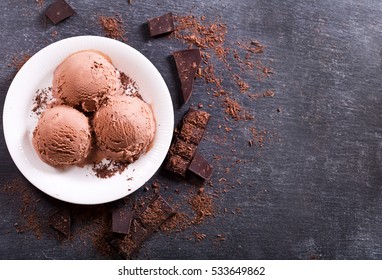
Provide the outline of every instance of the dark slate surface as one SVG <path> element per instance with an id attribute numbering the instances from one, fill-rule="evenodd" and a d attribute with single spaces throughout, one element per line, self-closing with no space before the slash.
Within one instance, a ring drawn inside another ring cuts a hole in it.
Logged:
<path id="1" fill-rule="evenodd" d="M 212 116 L 204 138 L 199 148 L 215 168 L 210 184 L 205 184 L 206 192 L 219 192 L 214 199 L 215 215 L 205 219 L 203 223 L 179 233 L 156 232 L 140 249 L 139 259 L 382 259 L 382 169 L 381 165 L 382 131 L 381 107 L 382 5 L 381 1 L 298 1 L 252 0 L 230 1 L 225 0 L 201 1 L 134 1 L 129 6 L 126 0 L 110 1 L 93 0 L 69 1 L 77 14 L 56 26 L 43 19 L 43 10 L 53 1 L 47 1 L 41 8 L 35 0 L 3 0 L 0 21 L 0 92 L 2 105 L 16 70 L 11 64 L 13 58 L 26 54 L 32 54 L 54 41 L 77 35 L 104 35 L 98 21 L 99 15 L 121 15 L 127 33 L 128 43 L 140 51 L 152 61 L 164 77 L 173 98 L 176 124 L 190 105 L 202 104 Z M 248 73 L 240 73 L 250 82 L 252 92 L 261 92 L 268 89 L 274 90 L 276 96 L 254 100 L 240 93 L 232 78 L 232 73 L 225 72 L 226 87 L 246 110 L 256 118 L 251 121 L 235 121 L 225 117 L 222 99 L 207 94 L 209 86 L 200 79 L 196 79 L 194 93 L 188 105 L 180 106 L 178 95 L 179 85 L 170 56 L 171 52 L 185 47 L 181 42 L 167 38 L 151 39 L 147 36 L 147 19 L 170 12 L 180 15 L 194 14 L 226 23 L 229 31 L 226 41 L 233 46 L 236 41 L 257 40 L 266 46 L 265 53 L 258 58 L 270 64 L 274 72 L 269 79 L 260 82 Z M 2 132 L 0 140 L 0 259 L 118 259 L 117 254 L 103 254 L 93 241 L 97 234 L 83 234 L 82 224 L 74 222 L 73 239 L 60 241 L 45 220 L 49 214 L 62 207 L 76 208 L 48 197 L 29 184 L 15 166 L 8 152 Z M 147 186 L 156 180 L 161 187 L 161 193 L 175 203 L 201 186 L 200 182 L 171 178 L 158 172 Z M 263 147 L 247 145 L 251 137 L 250 126 L 268 132 Z M 199 242 L 195 241 L 193 232 L 205 234 L 205 238 Z M 134 193 L 134 198 L 147 195 L 142 189 Z M 95 220 L 91 214 L 86 226 L 94 226 Z M 101 208 L 89 207 L 88 212 L 97 212 Z M 224 130 L 225 126 L 231 128 L 230 133 Z M 218 235 L 224 236 L 226 240 L 219 240 Z"/>

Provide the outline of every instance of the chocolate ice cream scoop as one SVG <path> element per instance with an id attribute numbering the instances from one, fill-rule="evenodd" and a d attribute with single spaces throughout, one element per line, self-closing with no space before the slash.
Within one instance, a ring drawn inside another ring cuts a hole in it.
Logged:
<path id="1" fill-rule="evenodd" d="M 68 106 L 61 105 L 46 110 L 42 115 L 33 133 L 33 145 L 40 158 L 45 162 L 53 166 L 58 166 L 73 165 L 79 163 L 87 157 L 90 151 L 91 143 L 91 133 L 88 118 L 82 113 L 75 109 Z"/>
<path id="2" fill-rule="evenodd" d="M 139 156 L 148 150 L 154 138 L 156 129 L 155 120 L 150 106 L 138 97 L 124 95 L 122 96 L 116 96 L 108 100 L 106 104 L 102 105 L 95 115 L 93 121 L 93 126 L 98 146 L 108 159 L 132 162 L 139 158 Z"/>
<path id="3" fill-rule="evenodd" d="M 93 112 L 97 110 L 102 102 L 109 96 L 113 95 L 121 90 L 120 74 L 111 63 L 111 59 L 99 51 L 91 50 L 83 50 L 75 53 L 66 58 L 54 71 L 52 87 L 53 96 L 62 100 L 65 104 L 73 107 L 80 106 L 86 112 Z"/>

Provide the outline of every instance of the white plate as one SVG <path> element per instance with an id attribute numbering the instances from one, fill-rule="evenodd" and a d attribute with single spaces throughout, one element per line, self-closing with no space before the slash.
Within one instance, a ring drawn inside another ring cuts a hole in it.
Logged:
<path id="1" fill-rule="evenodd" d="M 3 118 L 3 126 L 6 143 L 11 156 L 16 165 L 23 175 L 37 188 L 49 195 L 63 201 L 79 204 L 99 204 L 116 200 L 130 194 L 138 189 L 154 175 L 159 168 L 165 157 L 171 142 L 174 123 L 174 115 L 171 97 L 167 87 L 161 75 L 152 63 L 138 51 L 123 43 L 109 38 L 93 36 L 80 36 L 65 39 L 50 45 L 41 50 L 28 60 L 15 77 L 8 91 L 4 105 Z M 73 52 L 88 49 L 96 49 L 108 55 L 117 69 L 121 70 L 138 83 L 139 92 L 147 103 L 151 104 L 157 123 L 156 135 L 151 149 L 128 167 L 122 174 L 117 174 L 109 178 L 97 178 L 89 166 L 84 168 L 72 167 L 61 170 L 50 166 L 41 161 L 32 146 L 32 133 L 39 119 L 32 114 L 33 100 L 37 90 L 51 86 L 54 70 L 61 61 Z"/>

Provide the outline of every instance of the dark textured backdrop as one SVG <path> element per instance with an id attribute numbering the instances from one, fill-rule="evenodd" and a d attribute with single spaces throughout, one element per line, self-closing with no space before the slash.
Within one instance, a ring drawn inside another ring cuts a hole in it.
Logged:
<path id="1" fill-rule="evenodd" d="M 105 35 L 97 20 L 100 15 L 109 16 L 119 14 L 123 20 L 129 44 L 140 51 L 151 60 L 164 77 L 173 98 L 176 124 L 190 105 L 202 104 L 212 117 L 205 136 L 199 148 L 215 168 L 210 184 L 205 184 L 206 192 L 217 194 L 213 201 L 216 215 L 207 218 L 200 224 L 178 233 L 156 233 L 142 246 L 138 258 L 151 259 L 382 259 L 382 169 L 381 165 L 382 131 L 381 106 L 382 2 L 341 0 L 331 1 L 220 0 L 204 1 L 137 0 L 129 5 L 126 0 L 103 1 L 99 0 L 68 1 L 76 11 L 76 15 L 56 26 L 42 19 L 43 11 L 52 1 L 48 0 L 41 8 L 35 0 L 3 0 L 1 6 L 0 27 L 0 101 L 2 105 L 16 70 L 12 61 L 26 54 L 33 54 L 51 42 L 77 35 Z M 270 88 L 275 93 L 274 97 L 254 99 L 240 93 L 229 71 L 222 72 L 227 83 L 226 88 L 255 120 L 237 121 L 225 116 L 222 98 L 207 94 L 209 86 L 201 79 L 196 79 L 194 94 L 187 106 L 180 106 L 177 92 L 179 88 L 170 56 L 171 51 L 187 47 L 177 40 L 166 38 L 151 39 L 147 37 L 146 20 L 170 11 L 179 15 L 206 16 L 207 20 L 218 20 L 228 25 L 227 44 L 236 47 L 235 42 L 257 40 L 266 46 L 264 54 L 257 57 L 275 72 L 270 77 L 260 81 L 253 75 L 239 72 L 251 86 L 249 93 L 262 92 Z M 104 254 L 93 241 L 94 236 L 79 224 L 71 240 L 59 241 L 45 220 L 52 211 L 66 205 L 48 197 L 38 191 L 26 181 L 17 169 L 8 152 L 2 135 L 0 141 L 0 259 L 98 259 L 119 258 L 115 255 Z M 148 186 L 157 179 L 164 197 L 185 203 L 184 196 L 200 187 L 200 182 L 170 178 L 158 172 Z M 262 148 L 256 141 L 259 137 L 253 137 L 250 127 L 267 133 Z M 205 238 L 198 243 L 192 233 L 205 234 Z M 91 228 L 94 221 L 91 216 L 84 224 Z M 134 196 L 144 195 L 145 191 L 139 190 Z M 253 140 L 254 145 L 248 145 L 248 140 Z"/>

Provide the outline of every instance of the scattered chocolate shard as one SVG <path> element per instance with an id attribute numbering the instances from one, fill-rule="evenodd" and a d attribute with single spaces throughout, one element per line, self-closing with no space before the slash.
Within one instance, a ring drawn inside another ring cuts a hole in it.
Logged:
<path id="1" fill-rule="evenodd" d="M 173 209 L 163 197 L 158 194 L 154 198 L 147 206 L 145 210 L 139 215 L 139 219 L 143 226 L 147 229 L 154 231 L 162 225 L 166 221 L 176 214 Z"/>
<path id="2" fill-rule="evenodd" d="M 210 114 L 206 112 L 201 110 L 197 110 L 192 108 L 190 108 L 186 114 L 183 119 L 183 122 L 187 122 L 192 124 L 200 128 L 205 129 L 209 120 L 210 116 Z"/>
<path id="3" fill-rule="evenodd" d="M 148 20 L 149 33 L 151 37 L 153 37 L 170 33 L 174 31 L 174 24 L 173 17 L 171 12 L 168 13 L 158 17 L 153 18 Z"/>
<path id="4" fill-rule="evenodd" d="M 189 166 L 188 169 L 192 172 L 205 180 L 209 180 L 211 176 L 213 169 L 213 168 L 203 156 L 197 151 L 194 156 L 194 157 Z"/>
<path id="5" fill-rule="evenodd" d="M 124 234 L 128 234 L 130 231 L 131 224 L 133 219 L 133 214 L 132 210 L 129 206 L 125 205 L 125 206 L 118 208 L 114 209 L 112 213 L 112 232 L 117 233 Z"/>
<path id="6" fill-rule="evenodd" d="M 205 129 L 201 128 L 198 127 L 193 124 L 188 122 L 184 122 L 181 129 L 179 133 L 179 137 L 183 139 L 184 141 L 188 143 L 191 142 L 197 145 L 199 144 L 202 139 Z"/>
<path id="7" fill-rule="evenodd" d="M 197 147 L 196 145 L 192 143 L 188 143 L 178 138 L 176 138 L 170 149 L 170 153 L 173 154 L 178 155 L 188 160 L 191 160 L 193 157 Z"/>
<path id="8" fill-rule="evenodd" d="M 183 177 L 187 176 L 186 175 L 187 168 L 190 163 L 190 161 L 185 159 L 178 155 L 170 155 L 166 163 L 165 168 L 167 170 L 179 175 Z"/>
<path id="9" fill-rule="evenodd" d="M 57 0 L 51 4 L 46 10 L 45 12 L 45 16 L 51 20 L 54 24 L 57 24 L 65 19 L 70 17 L 75 14 L 75 12 L 71 6 L 64 0 Z"/>
<path id="10" fill-rule="evenodd" d="M 181 91 L 183 98 L 184 103 L 187 103 L 190 97 L 191 97 L 194 79 L 197 70 L 200 66 L 201 62 L 201 54 L 199 49 L 188 49 L 184 50 L 173 52 L 173 56 L 176 64 L 177 71 L 181 86 Z"/>
<path id="11" fill-rule="evenodd" d="M 52 227 L 60 233 L 62 233 L 66 238 L 70 238 L 71 224 L 71 215 L 69 210 L 65 208 L 64 208 L 55 212 L 50 216 L 48 221 L 50 226 Z"/>

